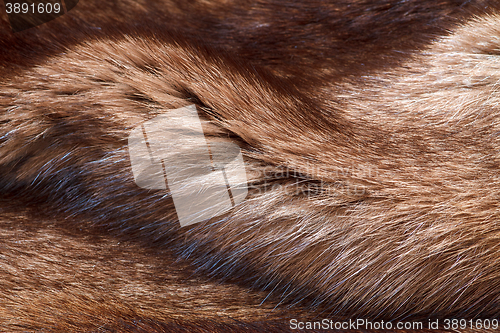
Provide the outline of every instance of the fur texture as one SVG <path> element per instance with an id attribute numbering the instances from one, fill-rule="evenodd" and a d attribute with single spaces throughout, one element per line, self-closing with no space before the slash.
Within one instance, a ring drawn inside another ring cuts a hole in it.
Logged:
<path id="1" fill-rule="evenodd" d="M 408 1 L 268 2 L 184 2 L 170 1 L 102 3 L 83 2 L 63 17 L 31 30 L 10 34 L 6 17 L 2 17 L 0 72 L 0 222 L 0 319 L 7 331 L 45 330 L 54 331 L 287 331 L 290 318 L 369 318 L 373 320 L 423 320 L 430 318 L 498 318 L 500 311 L 499 153 L 500 5 L 497 1 Z M 238 143 L 243 150 L 251 189 L 248 198 L 224 216 L 180 229 L 169 191 L 140 190 L 133 181 L 126 141 L 131 129 L 163 112 L 195 103 L 211 125 L 206 129 L 210 136 Z"/>

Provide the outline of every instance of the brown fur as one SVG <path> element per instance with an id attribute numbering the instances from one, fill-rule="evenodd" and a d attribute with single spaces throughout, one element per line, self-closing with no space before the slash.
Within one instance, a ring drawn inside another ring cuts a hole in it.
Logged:
<path id="1" fill-rule="evenodd" d="M 287 331 L 289 318 L 369 318 L 373 320 L 424 320 L 428 318 L 496 318 L 500 313 L 500 298 L 499 153 L 498 83 L 500 79 L 500 4 L 495 1 L 426 1 L 272 2 L 195 2 L 188 4 L 176 1 L 100 3 L 83 2 L 63 17 L 36 28 L 15 34 L 9 33 L 7 19 L 3 17 L 0 96 L 0 238 L 0 320 L 7 331 L 45 330 L 54 331 Z M 142 190 L 133 182 L 126 139 L 132 129 L 162 112 L 194 103 L 210 122 L 209 135 L 238 143 L 243 149 L 251 186 L 249 197 L 225 216 L 180 229 L 168 192 Z"/>

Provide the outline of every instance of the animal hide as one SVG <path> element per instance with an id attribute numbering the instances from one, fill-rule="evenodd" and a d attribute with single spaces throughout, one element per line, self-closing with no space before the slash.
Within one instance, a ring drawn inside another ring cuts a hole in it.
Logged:
<path id="1" fill-rule="evenodd" d="M 442 331 L 483 332 L 487 321 L 500 320 L 500 152 L 500 92 L 500 2 L 491 0 L 454 0 L 224 1 L 220 0 L 94 1 L 82 1 L 65 15 L 34 28 L 12 33 L 5 10 L 1 13 L 0 50 L 0 330 L 7 332 L 286 332 L 301 328 L 316 332 L 326 328 L 313 322 L 341 323 L 327 328 L 347 329 L 342 323 L 363 320 L 385 324 L 386 332 L 422 332 L 437 328 Z M 242 150 L 248 182 L 248 196 L 230 211 L 203 222 L 180 228 L 170 190 L 141 189 L 134 181 L 127 139 L 134 128 L 170 110 L 194 104 L 199 111 L 206 137 L 237 144 Z M 378 331 L 367 325 L 355 327 L 358 332 Z M 452 328 L 450 319 L 463 319 Z M 423 326 L 396 326 L 404 322 Z"/>

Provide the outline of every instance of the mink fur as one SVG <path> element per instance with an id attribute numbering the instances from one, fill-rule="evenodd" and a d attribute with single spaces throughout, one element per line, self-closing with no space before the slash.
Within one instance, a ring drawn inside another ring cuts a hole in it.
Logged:
<path id="1" fill-rule="evenodd" d="M 373 320 L 422 321 L 450 318 L 498 318 L 500 314 L 500 176 L 500 129 L 498 84 L 500 80 L 500 3 L 496 1 L 395 0 L 309 1 L 123 1 L 117 2 L 83 1 L 62 17 L 32 29 L 12 34 L 5 12 L 1 15 L 0 92 L 0 323 L 4 331 L 203 332 L 288 332 L 290 318 L 306 320 L 365 318 Z M 242 148 L 249 185 L 249 196 L 226 214 L 191 226 L 180 228 L 169 190 L 143 190 L 134 183 L 126 140 L 132 129 L 162 113 L 194 103 L 207 124 L 205 135 L 236 143 Z M 480 332 L 470 327 L 462 332 Z"/>

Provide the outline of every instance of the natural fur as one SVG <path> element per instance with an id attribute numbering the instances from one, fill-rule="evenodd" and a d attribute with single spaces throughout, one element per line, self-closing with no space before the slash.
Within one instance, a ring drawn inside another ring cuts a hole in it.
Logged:
<path id="1" fill-rule="evenodd" d="M 174 1 L 102 3 L 83 2 L 63 17 L 39 27 L 15 34 L 7 33 L 7 20 L 3 17 L 0 96 L 0 238 L 0 320 L 7 331 L 43 330 L 62 331 L 233 331 L 287 331 L 289 318 L 354 318 L 422 320 L 429 318 L 496 318 L 500 313 L 500 213 L 498 83 L 500 79 L 500 4 L 495 1 L 378 1 L 335 2 L 267 2 L 232 4 L 219 1 L 184 3 Z M 243 149 L 251 189 L 248 198 L 226 215 L 180 229 L 168 191 L 141 190 L 133 181 L 126 141 L 131 129 L 163 112 L 195 103 L 211 125 L 207 134 L 238 143 Z"/>

